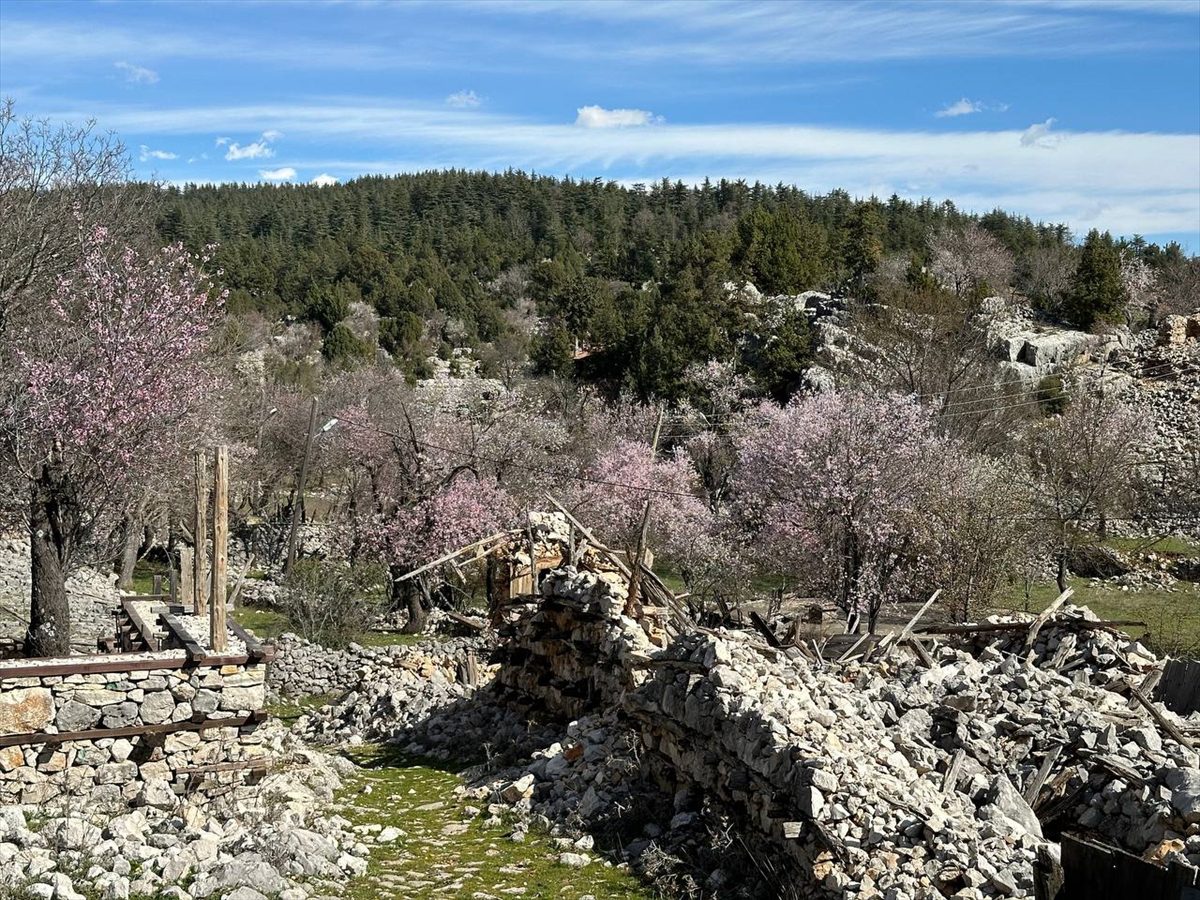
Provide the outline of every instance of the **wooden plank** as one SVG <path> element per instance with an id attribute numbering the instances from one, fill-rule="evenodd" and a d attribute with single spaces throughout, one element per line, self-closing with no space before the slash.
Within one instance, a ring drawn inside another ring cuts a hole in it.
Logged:
<path id="1" fill-rule="evenodd" d="M 866 641 L 873 636 L 868 632 L 864 632 L 850 647 L 837 658 L 836 662 L 846 662 L 854 652 Z"/>
<path id="2" fill-rule="evenodd" d="M 143 617 L 132 601 L 123 599 L 122 604 L 124 611 L 137 630 L 138 635 L 151 651 L 159 651 L 163 649 L 163 642 L 154 622 Z M 137 598 L 142 601 L 148 598 Z"/>
<path id="3" fill-rule="evenodd" d="M 198 666 L 187 658 L 186 653 L 179 651 L 180 656 L 162 659 L 130 658 L 125 654 L 111 654 L 77 657 L 77 662 L 33 664 L 0 668 L 0 685 L 4 680 L 35 677 L 65 676 L 75 674 L 117 674 L 130 671 L 145 671 L 159 669 L 178 669 Z M 253 662 L 248 655 L 239 654 L 207 655 L 202 665 L 206 667 L 219 667 L 229 665 L 245 665 Z"/>
<path id="4" fill-rule="evenodd" d="M 751 621 L 755 628 L 764 638 L 772 649 L 780 649 L 782 645 L 769 626 L 756 611 L 751 610 L 749 616 Z"/>
<path id="5" fill-rule="evenodd" d="M 912 650 L 914 653 L 927 668 L 933 668 L 936 662 L 928 651 L 919 640 L 908 638 L 903 645 Z"/>
<path id="6" fill-rule="evenodd" d="M 238 760 L 181 768 L 174 771 L 174 775 L 192 776 L 213 773 L 244 770 L 268 770 L 274 760 L 269 757 L 258 757 L 251 759 Z"/>
<path id="7" fill-rule="evenodd" d="M 179 596 L 182 601 L 193 604 L 193 612 L 195 595 L 194 588 L 194 549 L 190 547 L 181 547 L 178 551 L 178 556 L 180 576 L 179 589 Z"/>
<path id="8" fill-rule="evenodd" d="M 947 793 L 955 789 L 959 770 L 965 758 L 965 752 L 961 749 L 957 749 L 943 777 L 942 792 Z"/>
<path id="9" fill-rule="evenodd" d="M 228 628 L 233 631 L 235 635 L 245 643 L 247 650 L 247 655 L 252 658 L 261 659 L 267 654 L 263 645 L 256 636 L 251 633 L 234 618 L 230 617 L 227 621 Z"/>
<path id="10" fill-rule="evenodd" d="M 207 613 L 207 598 L 206 583 L 207 579 L 206 552 L 208 492 L 207 471 L 207 459 L 204 451 L 198 451 L 195 456 L 195 489 L 193 519 L 193 533 L 194 549 L 192 584 L 193 590 L 193 610 L 196 615 L 203 615 Z"/>
<path id="11" fill-rule="evenodd" d="M 191 719 L 154 725 L 137 725 L 106 729 L 93 729 L 82 731 L 50 734 L 40 733 L 5 735 L 0 736 L 0 747 L 45 744 L 59 744 L 74 741 L 87 741 L 154 734 L 165 734 L 183 731 L 200 731 L 218 727 L 241 727 L 263 721 L 269 715 L 263 710 L 257 710 L 244 717 L 208 718 L 201 714 L 196 714 Z"/>
<path id="12" fill-rule="evenodd" d="M 1073 589 L 1068 587 L 1041 613 L 1037 616 L 1029 626 L 1024 645 L 1026 650 L 1032 649 L 1037 636 L 1041 629 L 1052 617 L 1057 611 L 1074 593 Z"/>
<path id="13" fill-rule="evenodd" d="M 227 647 L 227 620 L 226 601 L 227 593 L 229 461 L 228 446 L 218 446 L 214 463 L 213 500 L 213 550 L 212 585 L 209 630 L 210 637 L 209 646 L 216 652 L 224 652 Z"/>
<path id="14" fill-rule="evenodd" d="M 398 583 L 408 580 L 438 566 L 446 563 L 466 553 L 481 547 L 487 544 L 511 537 L 514 532 L 504 531 L 495 533 L 471 544 L 464 546 L 418 568 L 399 576 L 394 580 Z"/>
<path id="15" fill-rule="evenodd" d="M 1056 744 L 1045 756 L 1042 763 L 1037 772 L 1024 791 L 1023 795 L 1027 803 L 1032 807 L 1036 802 L 1039 794 L 1052 768 L 1063 752 L 1063 744 Z"/>
<path id="16" fill-rule="evenodd" d="M 1131 685 L 1130 690 L 1134 699 L 1148 711 L 1157 724 L 1182 746 L 1188 748 L 1194 748 L 1194 742 L 1180 731 L 1176 725 L 1168 720 L 1164 714 L 1158 709 L 1157 705 L 1148 699 L 1138 688 Z"/>
<path id="17" fill-rule="evenodd" d="M 939 588 L 932 594 L 918 611 L 905 625 L 897 637 L 894 643 L 902 643 L 908 638 L 917 622 L 921 619 L 937 600 L 940 596 L 942 590 Z"/>
<path id="18" fill-rule="evenodd" d="M 168 612 L 160 613 L 161 619 L 178 642 L 182 644 L 190 660 L 202 663 L 207 655 L 207 650 L 198 643 L 190 633 L 175 616 Z"/>

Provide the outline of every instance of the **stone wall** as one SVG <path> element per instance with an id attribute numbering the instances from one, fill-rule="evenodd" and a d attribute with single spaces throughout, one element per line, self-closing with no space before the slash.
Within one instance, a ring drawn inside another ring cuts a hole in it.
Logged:
<path id="1" fill-rule="evenodd" d="M 628 590 L 618 573 L 582 571 L 568 566 L 548 573 L 541 582 L 542 600 L 516 608 L 516 621 L 501 633 L 507 639 L 497 654 L 502 663 L 496 679 L 499 685 L 535 697 L 551 712 L 575 719 L 585 712 L 619 704 L 625 692 L 633 688 L 638 680 L 633 665 L 635 657 L 642 657 L 655 648 L 639 623 L 623 614 Z"/>
<path id="2" fill-rule="evenodd" d="M 116 574 L 104 574 L 86 567 L 71 574 L 66 583 L 67 595 L 71 610 L 71 640 L 73 651 L 95 652 L 99 636 L 111 637 L 115 631 L 113 613 L 120 607 L 120 596 L 116 586 Z M 30 545 L 27 536 L 0 536 L 0 638 L 23 639 L 28 625 L 31 574 Z"/>
<path id="3" fill-rule="evenodd" d="M 470 653 L 474 653 L 479 663 L 484 663 L 491 648 L 483 638 L 426 638 L 414 643 L 372 647 L 353 644 L 342 650 L 334 650 L 287 632 L 275 640 L 275 656 L 267 671 L 267 687 L 272 695 L 285 698 L 337 694 L 360 688 L 367 673 L 390 666 L 410 671 L 424 679 L 454 682 L 459 679 L 459 670 Z"/>
<path id="4" fill-rule="evenodd" d="M 256 730 L 265 700 L 265 666 L 234 657 L 213 665 L 192 665 L 183 651 L 157 652 L 0 663 L 0 803 L 38 804 L 57 798 L 87 798 L 91 804 L 174 806 L 178 796 L 190 792 L 224 793 L 241 784 L 248 769 L 237 765 L 264 756 Z M 84 733 L 78 740 L 64 740 L 60 735 Z"/>

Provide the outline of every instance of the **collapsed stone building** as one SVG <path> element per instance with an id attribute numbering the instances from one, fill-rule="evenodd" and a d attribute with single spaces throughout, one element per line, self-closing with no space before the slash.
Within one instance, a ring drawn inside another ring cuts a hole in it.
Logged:
<path id="1" fill-rule="evenodd" d="M 597 831 L 619 811 L 638 807 L 651 783 L 675 804 L 656 834 L 692 823 L 701 807 L 711 804 L 731 815 L 745 840 L 774 859 L 789 896 L 862 898 L 1051 897 L 1063 876 L 1062 857 L 1103 846 L 1162 878 L 1193 885 L 1200 860 L 1200 715 L 1177 716 L 1149 698 L 1164 661 L 1085 609 L 1062 605 L 1045 615 L 991 620 L 947 636 L 912 628 L 886 639 L 828 648 L 787 642 L 758 631 L 708 629 L 672 620 L 672 610 L 629 601 L 629 571 L 614 554 L 582 543 L 561 548 L 561 564 L 536 575 L 537 591 L 505 606 L 491 665 L 478 669 L 474 686 L 462 678 L 463 653 L 483 653 L 484 637 L 467 639 L 447 652 L 428 645 L 407 663 L 403 653 L 366 652 L 357 656 L 358 680 L 346 698 L 301 721 L 299 731 L 314 740 L 390 740 L 414 752 L 450 755 L 472 744 L 521 744 L 509 767 L 487 772 L 467 789 L 473 798 L 494 800 L 574 835 Z M 662 842 L 639 835 L 609 850 L 630 861 Z M 534 542 L 561 543 L 564 529 L 544 518 Z M 542 731 L 512 708 L 572 724 Z M 715 874 L 703 888 L 715 896 L 738 895 Z M 412 677 L 417 666 L 435 674 L 430 683 Z"/>

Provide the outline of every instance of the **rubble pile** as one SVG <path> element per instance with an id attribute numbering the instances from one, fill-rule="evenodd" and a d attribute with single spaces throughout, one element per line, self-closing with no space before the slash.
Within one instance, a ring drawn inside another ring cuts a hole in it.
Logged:
<path id="1" fill-rule="evenodd" d="M 962 650 L 944 647 L 933 669 L 909 661 L 852 666 L 843 671 L 819 671 L 764 649 L 744 634 L 682 636 L 661 660 L 654 677 L 625 698 L 625 709 L 641 724 L 644 746 L 669 760 L 675 771 L 742 810 L 753 824 L 789 849 L 793 858 L 838 896 L 976 897 L 1032 895 L 1034 854 L 1043 837 L 1037 813 L 1022 796 L 1049 753 L 1058 754 L 1043 781 L 1060 795 L 1033 802 L 1042 811 L 1058 800 L 1063 821 L 1099 832 L 1139 853 L 1172 839 L 1192 863 L 1200 862 L 1200 777 L 1196 751 L 1179 745 L 1119 694 L 1028 665 L 988 648 L 977 659 Z"/>
<path id="2" fill-rule="evenodd" d="M 290 632 L 276 639 L 276 656 L 268 671 L 267 687 L 274 696 L 289 697 L 321 695 L 346 691 L 362 686 L 396 682 L 395 687 L 404 691 L 414 685 L 441 686 L 458 680 L 461 668 L 470 654 L 474 654 L 482 669 L 491 647 L 487 637 L 444 639 L 426 638 L 412 644 L 368 648 L 353 642 L 345 650 L 332 650 Z"/>
<path id="3" fill-rule="evenodd" d="M 282 726 L 275 726 L 266 741 L 281 767 L 264 778 L 252 796 L 200 802 L 185 800 L 169 806 L 148 805 L 115 813 L 112 808 L 93 804 L 0 807 L 0 884 L 22 896 L 83 900 L 84 896 L 115 900 L 138 896 L 217 898 L 300 900 L 309 897 L 338 897 L 347 880 L 366 871 L 369 851 L 347 821 L 324 812 L 352 763 L 302 747 Z"/>
<path id="4" fill-rule="evenodd" d="M 1088 609 L 1067 604 L 1057 612 L 1050 625 L 1039 631 L 1032 648 L 1025 648 L 1026 632 L 1024 628 L 1001 632 L 982 632 L 969 636 L 967 643 L 979 650 L 989 646 L 1004 655 L 1014 654 L 1026 659 L 1038 668 L 1049 669 L 1065 674 L 1081 670 L 1086 681 L 1100 687 L 1110 686 L 1119 690 L 1131 675 L 1143 675 L 1161 666 L 1157 657 L 1141 643 L 1111 628 L 1088 626 L 1101 620 Z M 1030 614 L 993 615 L 983 620 L 982 625 L 1029 624 L 1037 617 Z"/>
<path id="5" fill-rule="evenodd" d="M 448 756 L 447 744 L 466 740 L 473 727 L 475 735 L 489 741 L 489 730 L 497 726 L 497 711 L 482 703 L 471 706 L 474 722 L 459 721 L 438 714 L 459 709 L 495 676 L 496 667 L 486 662 L 486 642 L 479 638 L 378 648 L 361 648 L 346 651 L 348 671 L 339 676 L 353 682 L 353 688 L 337 701 L 299 719 L 295 731 L 306 738 L 323 743 L 359 743 L 370 739 L 405 744 L 418 740 L 418 725 L 423 743 L 412 751 Z M 328 683 L 318 693 L 326 693 L 334 684 Z M 503 718 L 513 718 L 506 710 Z"/>

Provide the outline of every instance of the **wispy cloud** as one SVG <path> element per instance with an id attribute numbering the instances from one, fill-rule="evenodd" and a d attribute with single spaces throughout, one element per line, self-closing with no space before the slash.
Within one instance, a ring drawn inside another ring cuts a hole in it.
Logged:
<path id="1" fill-rule="evenodd" d="M 263 170 L 259 170 L 259 176 L 263 179 L 269 181 L 289 181 L 295 178 L 297 173 L 296 169 L 290 166 L 286 166 L 275 169 Z"/>
<path id="2" fill-rule="evenodd" d="M 132 64 L 124 61 L 119 61 L 114 63 L 114 67 L 123 72 L 126 80 L 131 83 L 142 84 L 153 84 L 159 82 L 159 76 L 157 72 L 149 68 Z"/>
<path id="3" fill-rule="evenodd" d="M 599 129 L 604 128 L 621 128 L 642 126 L 663 123 L 663 118 L 645 110 L 620 108 L 614 109 L 607 109 L 597 105 L 589 105 L 578 108 L 575 125 L 585 128 Z"/>
<path id="4" fill-rule="evenodd" d="M 1051 133 L 1051 129 L 1055 122 L 1055 118 L 1051 117 L 1042 122 L 1030 125 L 1021 135 L 1020 144 L 1024 147 L 1031 147 L 1054 148 L 1060 143 L 1060 135 Z"/>
<path id="5" fill-rule="evenodd" d="M 177 153 L 162 150 L 152 149 L 143 144 L 139 149 L 139 161 L 144 162 L 151 160 L 172 160 L 178 157 Z"/>
<path id="6" fill-rule="evenodd" d="M 978 113 L 984 111 L 984 106 L 981 101 L 971 100 L 964 97 L 952 103 L 948 104 L 933 114 L 937 117 L 956 117 Z"/>
<path id="7" fill-rule="evenodd" d="M 541 171 L 621 178 L 710 176 L 792 182 L 814 191 L 842 188 L 856 194 L 973 198 L 981 212 L 999 205 L 1033 217 L 1065 221 L 1077 229 L 1098 226 L 1129 234 L 1193 230 L 1200 215 L 1200 137 L 1190 133 L 1052 132 L 1053 120 L 1022 129 L 937 132 L 801 125 L 749 124 L 692 125 L 666 123 L 656 127 L 584 128 L 482 112 L 465 117 L 456 111 L 340 97 L 305 104 L 199 107 L 171 110 L 124 109 L 99 116 L 102 126 L 140 133 L 195 135 L 244 132 L 269 126 L 299 141 L 354 143 L 358 159 L 296 158 L 291 164 L 346 179 L 362 173 L 449 167 L 503 169 L 513 166 Z M 380 159 L 378 151 L 403 145 L 409 157 L 403 160 Z M 1054 153 L 1030 153 L 1050 141 Z"/>
<path id="8" fill-rule="evenodd" d="M 246 159 L 261 159 L 274 157 L 276 151 L 269 145 L 283 136 L 282 132 L 276 129 L 268 129 L 262 133 L 260 140 L 244 145 L 234 142 L 228 144 L 228 148 L 225 154 L 225 160 L 234 161 Z M 217 138 L 217 145 L 221 146 L 223 142 L 228 142 L 228 138 Z"/>
<path id="9" fill-rule="evenodd" d="M 226 136 L 220 136 L 215 139 L 214 145 L 218 147 L 228 145 L 230 142 L 230 138 Z"/>
<path id="10" fill-rule="evenodd" d="M 445 98 L 445 103 L 449 106 L 456 108 L 472 108 L 479 107 L 482 103 L 482 99 L 472 90 L 461 90 L 451 94 Z"/>
<path id="11" fill-rule="evenodd" d="M 322 173 L 311 179 L 309 183 L 312 185 L 320 187 L 332 186 L 338 183 L 338 179 L 335 177 L 327 173 Z"/>

